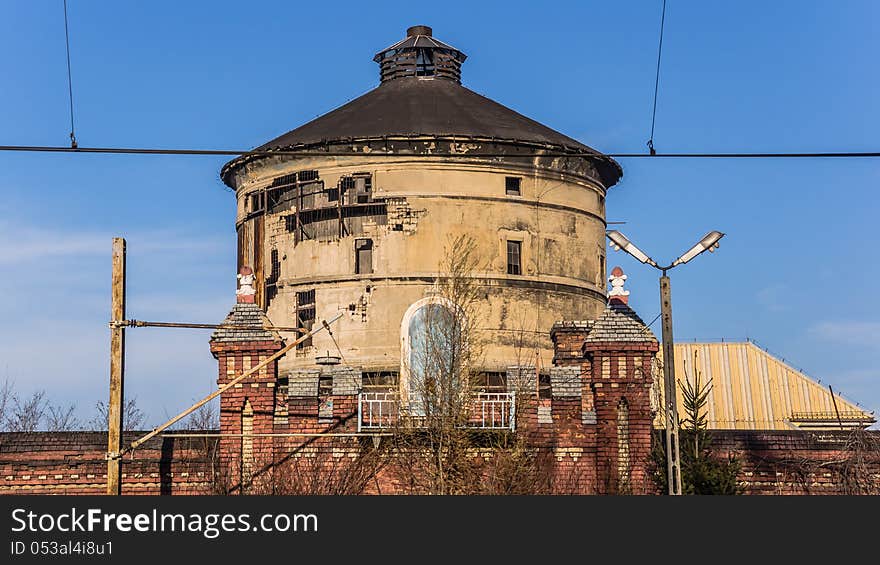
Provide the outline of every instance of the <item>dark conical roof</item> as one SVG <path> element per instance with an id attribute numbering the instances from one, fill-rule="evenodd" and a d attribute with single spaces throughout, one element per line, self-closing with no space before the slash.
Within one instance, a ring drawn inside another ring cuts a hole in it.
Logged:
<path id="1" fill-rule="evenodd" d="M 380 63 L 381 84 L 367 93 L 259 147 L 255 151 L 294 150 L 337 142 L 420 136 L 534 145 L 541 149 L 587 157 L 593 161 L 606 188 L 616 184 L 622 174 L 622 169 L 614 160 L 579 142 L 465 87 L 460 84 L 460 65 L 467 57 L 455 48 L 432 37 L 430 27 L 414 26 L 408 30 L 408 37 L 377 54 L 374 60 Z M 241 157 L 225 165 L 221 176 L 225 178 L 228 172 L 253 157 Z"/>
<path id="2" fill-rule="evenodd" d="M 558 146 L 580 152 L 599 153 L 585 145 L 452 81 L 405 78 L 386 82 L 360 97 L 261 146 L 259 150 L 278 149 L 303 144 L 307 145 L 337 140 L 419 135 L 469 137 L 519 141 Z"/>

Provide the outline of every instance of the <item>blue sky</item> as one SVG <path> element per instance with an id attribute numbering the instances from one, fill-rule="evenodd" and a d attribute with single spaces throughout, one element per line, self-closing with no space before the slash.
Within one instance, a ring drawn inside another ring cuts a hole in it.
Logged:
<path id="1" fill-rule="evenodd" d="M 462 80 L 467 87 L 608 153 L 643 151 L 649 132 L 661 1 L 517 3 L 507 2 L 382 3 L 204 2 L 70 0 L 70 25 L 77 135 L 80 145 L 242 149 L 256 146 L 373 88 L 379 80 L 372 54 L 400 39 L 409 25 L 430 24 L 436 36 L 468 53 Z M 676 339 L 751 338 L 867 408 L 880 412 L 880 303 L 877 299 L 876 219 L 880 206 L 880 160 L 622 160 L 624 180 L 608 194 L 608 218 L 658 261 L 670 261 L 712 228 L 728 233 L 719 250 L 672 272 Z M 23 392 L 45 388 L 56 402 L 76 402 L 83 418 L 107 395 L 110 237 L 124 235 L 129 246 L 128 317 L 157 320 L 221 321 L 233 302 L 235 263 L 234 197 L 217 178 L 223 157 L 0 154 L 0 293 L 4 297 L 0 330 L 0 375 L 12 377 Z M 880 5 L 873 2 L 709 2 L 669 0 L 655 141 L 658 151 L 877 151 L 880 91 L 875 55 L 880 51 Z M 62 1 L 7 1 L 0 6 L 0 145 L 66 145 L 69 128 Z M 126 388 L 156 423 L 214 389 L 216 374 L 205 331 L 136 329 L 127 336 Z M 624 255 L 608 254 L 628 272 L 633 306 L 649 321 L 659 312 L 656 272 Z"/>

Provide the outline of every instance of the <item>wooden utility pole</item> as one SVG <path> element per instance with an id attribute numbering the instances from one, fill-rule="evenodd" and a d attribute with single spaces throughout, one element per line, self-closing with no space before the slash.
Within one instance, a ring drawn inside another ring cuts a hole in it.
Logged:
<path id="1" fill-rule="evenodd" d="M 671 295 L 670 279 L 666 275 L 665 269 L 660 279 L 661 304 L 664 385 L 666 421 L 666 443 L 668 495 L 681 495 L 680 453 L 679 446 L 679 422 L 677 408 L 674 362 L 674 347 L 672 326 Z"/>
<path id="2" fill-rule="evenodd" d="M 125 327 L 121 322 L 125 320 L 125 275 L 126 243 L 123 238 L 113 238 L 112 255 L 112 278 L 110 360 L 110 386 L 108 412 L 107 495 L 121 495 L 121 447 L 123 423 L 122 419 L 124 374 L 124 347 Z"/>

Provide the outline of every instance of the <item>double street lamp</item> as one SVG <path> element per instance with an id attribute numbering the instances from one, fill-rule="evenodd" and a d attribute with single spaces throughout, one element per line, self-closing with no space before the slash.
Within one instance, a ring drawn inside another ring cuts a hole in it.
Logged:
<path id="1" fill-rule="evenodd" d="M 676 391 L 674 371 L 674 357 L 671 304 L 671 289 L 667 271 L 675 267 L 686 263 L 705 251 L 714 252 L 719 246 L 719 241 L 725 234 L 718 231 L 711 231 L 694 246 L 668 266 L 660 266 L 619 231 L 611 230 L 606 233 L 614 250 L 624 251 L 641 262 L 651 265 L 661 271 L 660 286 L 664 381 L 664 387 L 666 410 L 666 447 L 668 494 L 673 495 L 681 495 L 681 479 L 679 459 L 679 423 L 676 399 Z"/>

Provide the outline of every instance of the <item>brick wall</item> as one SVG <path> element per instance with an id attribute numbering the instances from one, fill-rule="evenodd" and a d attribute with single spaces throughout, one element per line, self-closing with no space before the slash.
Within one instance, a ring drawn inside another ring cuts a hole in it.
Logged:
<path id="1" fill-rule="evenodd" d="M 358 397 L 362 386 L 360 369 L 337 366 L 295 371 L 281 377 L 272 361 L 251 377 L 222 393 L 219 419 L 223 439 L 163 434 L 123 459 L 123 493 L 130 494 L 340 494 L 421 492 L 399 448 L 390 437 L 366 437 L 357 434 Z M 528 492 L 532 481 L 537 491 L 564 494 L 655 494 L 650 461 L 653 416 L 651 402 L 652 364 L 659 347 L 656 339 L 624 301 L 612 301 L 597 321 L 557 323 L 550 334 L 555 346 L 554 365 L 549 371 L 549 395 L 539 394 L 536 367 L 510 367 L 507 372 L 507 391 L 516 393 L 516 438 L 499 449 L 499 431 L 476 431 L 467 451 L 476 474 L 468 476 L 491 492 Z M 719 451 L 737 455 L 742 463 L 741 479 L 748 494 L 823 494 L 880 493 L 880 434 L 728 431 L 714 433 Z M 0 434 L 0 493 L 104 493 L 106 478 L 106 433 L 71 432 L 65 433 Z M 213 334 L 210 348 L 218 362 L 218 387 L 275 354 L 284 344 L 277 334 L 259 327 L 269 323 L 256 305 L 242 302 L 231 311 L 226 326 Z M 506 475 L 509 484 L 492 483 L 492 477 Z M 139 435 L 128 433 L 122 444 L 128 444 Z"/>
<path id="2" fill-rule="evenodd" d="M 715 448 L 722 454 L 735 454 L 742 464 L 740 478 L 748 495 L 792 495 L 880 494 L 880 430 L 860 433 L 830 432 L 723 430 L 713 432 Z M 106 483 L 106 433 L 94 432 L 36 432 L 32 433 L 0 433 L 0 494 L 104 494 Z M 280 492 L 300 494 L 405 493 L 407 487 L 396 482 L 394 470 L 364 456 L 370 453 L 371 440 L 302 439 L 279 446 L 280 460 L 290 465 L 285 475 L 276 478 Z M 215 474 L 217 437 L 176 437 L 171 433 L 151 440 L 123 459 L 123 494 L 207 494 L 224 490 L 223 477 Z M 577 438 L 578 406 L 572 400 L 558 399 L 551 404 L 557 416 L 552 426 L 541 426 L 534 437 L 551 461 L 555 475 L 551 492 L 592 494 L 598 492 L 594 465 L 587 464 L 595 454 L 589 434 Z M 535 399 L 534 414 L 522 415 L 523 430 L 536 428 L 538 407 L 548 403 Z M 146 432 L 128 432 L 123 439 L 129 443 Z M 860 437 L 874 452 L 857 449 Z"/>
<path id="3" fill-rule="evenodd" d="M 107 449 L 107 434 L 102 432 L 35 432 L 31 433 L 0 433 L 0 494 L 102 494 L 106 492 L 107 463 L 104 457 Z M 211 491 L 212 479 L 212 458 L 216 450 L 216 438 L 196 438 L 167 436 L 154 438 L 123 458 L 122 471 L 122 494 L 203 494 Z M 126 432 L 123 439 L 125 445 L 148 432 Z"/>
<path id="4" fill-rule="evenodd" d="M 825 431 L 821 432 L 789 431 L 724 430 L 713 432 L 713 444 L 720 454 L 734 454 L 742 464 L 740 477 L 747 494 L 785 494 L 806 495 L 829 494 L 880 494 L 880 431 Z"/>

